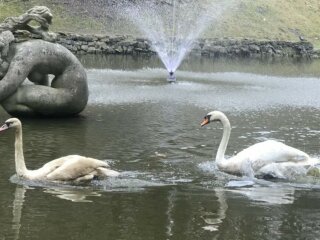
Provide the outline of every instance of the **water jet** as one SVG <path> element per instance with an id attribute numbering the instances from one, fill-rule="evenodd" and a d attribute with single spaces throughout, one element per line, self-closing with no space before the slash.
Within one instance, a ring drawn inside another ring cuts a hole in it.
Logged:
<path id="1" fill-rule="evenodd" d="M 176 82 L 176 77 L 173 71 L 169 71 L 169 76 L 168 74 L 167 80 L 169 83 L 173 83 Z"/>
<path id="2" fill-rule="evenodd" d="M 223 13 L 233 5 L 235 1 L 232 0 L 227 3 L 223 1 L 219 0 L 214 1 L 210 0 L 200 1 L 193 0 L 183 1 L 170 0 L 166 1 L 151 1 L 147 4 L 142 2 L 128 2 L 119 4 L 118 8 L 120 13 L 137 27 L 140 32 L 144 34 L 149 41 L 152 48 L 157 54 L 169 73 L 168 82 L 176 81 L 174 74 L 170 74 L 170 72 L 174 73 L 178 68 L 183 60 L 192 49 L 195 41 L 209 26 L 220 19 Z"/>

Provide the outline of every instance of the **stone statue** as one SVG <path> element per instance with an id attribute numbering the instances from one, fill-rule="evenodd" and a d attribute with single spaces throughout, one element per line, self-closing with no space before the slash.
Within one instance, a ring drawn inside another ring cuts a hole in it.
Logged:
<path id="1" fill-rule="evenodd" d="M 48 32 L 48 26 L 51 22 L 52 16 L 48 8 L 39 6 L 31 9 L 19 17 L 15 18 L 7 18 L 0 27 L 0 104 L 9 114 L 17 116 L 34 116 L 38 115 L 47 116 L 66 116 L 75 115 L 81 112 L 86 106 L 88 99 L 88 90 L 86 73 L 82 65 L 78 60 L 71 52 L 61 45 L 47 41 L 54 41 L 55 35 Z M 20 30 L 25 30 L 40 37 L 45 40 L 37 39 L 29 40 L 22 42 L 13 35 L 18 35 Z M 36 21 L 41 25 L 37 28 L 32 27 L 27 24 L 32 20 Z M 49 75 L 53 75 L 54 79 L 49 79 Z"/>
<path id="2" fill-rule="evenodd" d="M 47 7 L 43 6 L 35 6 L 29 10 L 25 13 L 18 17 L 10 17 L 5 19 L 4 22 L 0 24 L 0 32 L 8 30 L 12 32 L 15 32 L 19 30 L 25 30 L 33 34 L 41 36 L 41 38 L 47 41 L 54 41 L 56 37 L 54 33 L 48 32 L 49 26 L 52 22 L 53 17 L 50 11 Z M 41 26 L 37 27 L 33 27 L 28 24 L 32 21 L 36 22 Z"/>

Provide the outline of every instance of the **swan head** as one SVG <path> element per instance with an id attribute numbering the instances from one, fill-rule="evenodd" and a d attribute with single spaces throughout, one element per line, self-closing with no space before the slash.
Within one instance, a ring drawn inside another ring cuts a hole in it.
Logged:
<path id="1" fill-rule="evenodd" d="M 11 118 L 7 120 L 6 120 L 4 124 L 0 127 L 0 132 L 3 131 L 4 131 L 11 128 L 15 128 L 22 125 L 21 124 L 21 123 L 19 119 L 15 118 Z"/>
<path id="2" fill-rule="evenodd" d="M 224 114 L 222 112 L 218 111 L 214 111 L 210 112 L 206 115 L 201 123 L 201 127 L 206 125 L 210 123 L 210 122 L 217 121 L 221 121 L 226 118 Z"/>

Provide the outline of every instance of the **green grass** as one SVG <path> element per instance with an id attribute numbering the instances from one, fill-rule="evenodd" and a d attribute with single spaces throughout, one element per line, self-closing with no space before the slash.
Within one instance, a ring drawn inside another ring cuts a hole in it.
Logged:
<path id="1" fill-rule="evenodd" d="M 287 40 L 298 41 L 300 35 L 305 37 L 305 39 L 317 44 L 318 47 L 320 40 L 320 4 L 318 0 L 308 0 L 310 1 L 295 0 L 238 0 L 239 4 L 236 11 L 227 13 L 223 21 L 212 29 L 209 30 L 209 34 L 212 33 L 219 36 L 240 37 L 245 37 L 257 39 Z"/>
<path id="2" fill-rule="evenodd" d="M 0 21 L 2 21 L 7 17 L 12 16 L 16 16 L 18 12 L 19 13 L 23 12 L 23 8 L 22 4 L 17 4 L 16 1 L 6 1 L 0 0 Z"/>
<path id="3" fill-rule="evenodd" d="M 299 41 L 299 36 L 304 36 L 305 39 L 312 42 L 316 48 L 320 48 L 320 5 L 319 0 L 237 0 L 238 5 L 236 9 L 232 11 L 228 11 L 214 24 L 210 26 L 204 34 L 203 37 L 225 37 L 279 40 Z M 36 5 L 44 5 L 50 8 L 54 17 L 51 31 L 73 32 L 84 33 L 96 33 L 107 32 L 111 34 L 124 34 L 133 29 L 130 25 L 113 23 L 108 20 L 107 24 L 102 23 L 96 18 L 88 16 L 84 8 L 82 11 L 75 14 L 71 6 L 64 4 L 58 4 L 51 0 L 31 0 L 27 1 L 15 0 L 0 0 L 0 21 L 9 16 L 17 16 L 23 13 L 28 9 Z M 60 1 L 64 3 L 69 1 Z"/>
<path id="4" fill-rule="evenodd" d="M 7 17 L 12 16 L 18 16 L 22 14 L 34 6 L 39 5 L 43 5 L 49 7 L 53 15 L 53 23 L 50 29 L 51 31 L 74 32 L 79 32 L 90 33 L 99 32 L 99 30 L 104 28 L 103 24 L 93 17 L 89 17 L 84 14 L 78 13 L 72 13 L 72 8 L 70 9 L 61 4 L 54 4 L 49 0 L 28 0 L 30 1 L 12 0 L 10 1 L 0 0 L 0 23 Z"/>
<path id="5" fill-rule="evenodd" d="M 97 20 L 93 18 L 88 17 L 84 17 L 80 15 L 72 15 L 68 14 L 68 15 L 64 14 L 64 8 L 60 6 L 56 6 L 52 8 L 50 8 L 54 17 L 53 19 L 53 23 L 51 28 L 51 31 L 72 32 L 78 32 L 91 33 L 100 32 L 104 27 L 102 23 L 101 23 Z"/>

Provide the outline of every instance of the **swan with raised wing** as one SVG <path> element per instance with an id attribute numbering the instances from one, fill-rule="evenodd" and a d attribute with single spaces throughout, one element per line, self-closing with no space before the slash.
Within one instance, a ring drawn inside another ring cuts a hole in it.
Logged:
<path id="1" fill-rule="evenodd" d="M 319 163 L 319 159 L 311 158 L 307 153 L 274 140 L 269 140 L 255 144 L 243 150 L 234 156 L 228 159 L 225 159 L 225 154 L 231 131 L 231 126 L 229 121 L 225 114 L 219 111 L 212 111 L 207 114 L 201 124 L 203 126 L 215 121 L 221 122 L 223 126 L 223 134 L 216 156 L 216 162 L 217 166 L 220 170 L 231 174 L 242 175 L 246 173 L 246 168 L 251 167 L 254 174 L 267 172 L 269 164 L 280 164 L 283 168 L 286 166 L 300 166 L 309 167 Z"/>
<path id="2" fill-rule="evenodd" d="M 22 125 L 19 119 L 15 118 L 11 118 L 6 120 L 4 125 L 0 127 L 0 133 L 11 128 L 15 128 L 15 162 L 16 172 L 18 176 L 24 179 L 33 180 L 56 181 L 74 181 L 76 182 L 89 181 L 96 178 L 102 178 L 118 176 L 119 172 L 109 169 L 109 165 L 103 161 L 87 157 L 76 155 L 70 155 L 59 158 L 51 161 L 47 163 L 40 168 L 35 170 L 29 170 L 26 168 L 23 151 L 22 129 Z"/>

